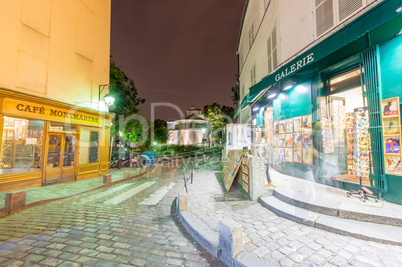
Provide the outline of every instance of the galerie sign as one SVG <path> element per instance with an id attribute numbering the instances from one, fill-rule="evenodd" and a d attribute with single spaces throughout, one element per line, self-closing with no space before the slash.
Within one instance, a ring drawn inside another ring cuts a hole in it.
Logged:
<path id="1" fill-rule="evenodd" d="M 100 122 L 100 118 L 87 113 L 79 112 L 73 108 L 69 110 L 65 109 L 61 109 L 49 106 L 42 105 L 28 102 L 20 101 L 12 99 L 4 99 L 4 114 L 10 114 L 25 117 L 29 117 L 33 118 L 67 122 L 68 123 L 72 123 L 87 124 L 97 126 L 99 126 Z"/>
<path id="2" fill-rule="evenodd" d="M 275 75 L 275 79 L 277 82 L 281 80 L 291 74 L 295 72 L 309 64 L 314 61 L 314 53 L 312 53 L 299 60 L 295 63 L 291 65 L 279 73 Z"/>

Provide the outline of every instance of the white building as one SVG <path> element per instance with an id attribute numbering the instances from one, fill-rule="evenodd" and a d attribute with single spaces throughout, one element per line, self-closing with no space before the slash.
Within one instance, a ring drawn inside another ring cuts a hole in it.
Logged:
<path id="1" fill-rule="evenodd" d="M 204 119 L 201 113 L 201 109 L 196 109 L 193 105 L 190 110 L 185 110 L 186 118 L 166 123 L 169 130 L 169 135 L 168 139 L 167 144 L 192 145 L 203 145 L 208 146 L 210 130 L 211 129 L 210 122 Z"/>

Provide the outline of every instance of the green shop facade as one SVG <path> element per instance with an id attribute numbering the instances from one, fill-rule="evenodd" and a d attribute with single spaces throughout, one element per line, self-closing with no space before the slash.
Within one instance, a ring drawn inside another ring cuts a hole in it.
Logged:
<path id="1" fill-rule="evenodd" d="M 381 3 L 338 31 L 262 80 L 251 88 L 249 93 L 242 101 L 236 116 L 246 107 L 250 105 L 253 133 L 254 154 L 258 154 L 257 144 L 264 143 L 268 145 L 270 162 L 273 168 L 285 174 L 349 190 L 358 188 L 360 177 L 364 185 L 388 201 L 402 204 L 401 129 L 400 98 L 402 101 L 402 1 L 388 0 Z"/>

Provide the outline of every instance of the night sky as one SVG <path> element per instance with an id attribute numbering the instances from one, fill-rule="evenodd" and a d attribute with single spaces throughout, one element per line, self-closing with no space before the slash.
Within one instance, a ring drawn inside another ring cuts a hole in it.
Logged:
<path id="1" fill-rule="evenodd" d="M 183 111 L 193 105 L 198 109 L 215 102 L 226 105 L 232 105 L 231 94 L 231 88 L 235 83 L 235 76 L 237 69 L 236 47 L 242 12 L 245 0 L 112 0 L 111 43 L 111 52 L 116 63 L 134 81 L 141 97 L 146 99 L 146 103 L 140 106 L 141 112 L 146 114 L 147 118 L 151 120 L 151 103 L 166 102 L 176 105 Z M 171 108 L 165 107 L 156 107 L 155 118 L 167 120 L 175 120 L 179 118 L 178 112 Z"/>

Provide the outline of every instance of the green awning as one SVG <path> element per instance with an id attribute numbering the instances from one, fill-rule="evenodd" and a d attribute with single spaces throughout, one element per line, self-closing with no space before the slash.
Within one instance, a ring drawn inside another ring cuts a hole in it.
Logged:
<path id="1" fill-rule="evenodd" d="M 244 108 L 249 104 L 247 100 L 248 94 L 243 98 L 243 99 L 240 105 L 236 111 L 234 115 L 235 120 L 237 117 Z"/>
<path id="2" fill-rule="evenodd" d="M 362 47 L 362 42 L 355 42 L 359 45 L 360 51 L 370 46 L 372 39 L 369 38 L 372 34 L 376 42 L 383 41 L 395 35 L 400 29 L 402 14 L 398 14 L 396 11 L 401 5 L 401 0 L 385 0 L 343 28 L 312 48 L 308 50 L 295 59 L 288 63 L 272 74 L 268 76 L 258 83 L 250 88 L 250 93 L 244 98 L 253 99 L 259 95 L 262 91 L 278 82 L 312 66 L 320 60 L 359 39 L 364 39 L 364 44 Z M 379 26 L 384 24 L 393 18 L 392 22 L 378 30 Z M 311 68 L 310 72 L 313 73 L 316 68 Z M 367 35 L 370 31 L 370 36 Z"/>

